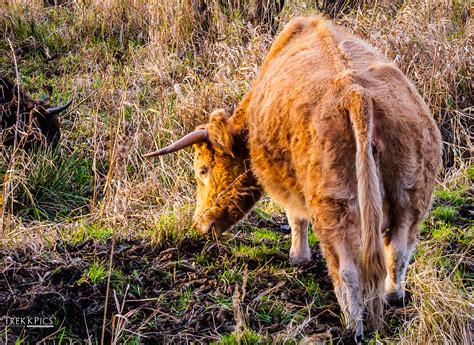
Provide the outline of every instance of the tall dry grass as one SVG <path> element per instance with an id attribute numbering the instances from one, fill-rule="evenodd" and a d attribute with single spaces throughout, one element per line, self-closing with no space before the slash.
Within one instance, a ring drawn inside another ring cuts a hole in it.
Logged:
<path id="1" fill-rule="evenodd" d="M 187 150 L 152 161 L 142 159 L 140 155 L 169 143 L 206 121 L 209 113 L 216 108 L 232 109 L 249 87 L 275 34 L 294 16 L 317 11 L 317 2 L 303 0 L 287 1 L 281 9 L 276 1 L 230 0 L 200 0 L 62 1 L 4 1 L 0 9 L 0 74 L 14 77 L 13 58 L 18 60 L 19 78 L 23 87 L 36 97 L 49 92 L 51 101 L 58 102 L 73 96 L 75 107 L 62 118 L 63 131 L 61 149 L 64 157 L 79 157 L 91 177 L 86 214 L 79 217 L 71 216 L 39 222 L 12 211 L 26 193 L 39 168 L 33 159 L 18 159 L 11 169 L 15 183 L 2 198 L 2 207 L 8 215 L 2 244 L 14 246 L 29 243 L 40 247 L 75 230 L 82 223 L 95 223 L 113 227 L 118 235 L 128 238 L 146 236 L 165 224 L 166 231 L 150 236 L 159 242 L 168 237 L 184 238 L 193 211 L 194 187 L 191 168 L 192 152 Z M 442 130 L 445 143 L 445 172 L 439 183 L 454 188 L 467 182 L 465 170 L 471 166 L 472 144 L 472 20 L 467 0 L 420 0 L 388 2 L 376 0 L 360 2 L 360 6 L 348 7 L 335 20 L 365 38 L 396 62 L 414 83 L 429 105 L 436 120 Z M 431 306 L 416 303 L 419 317 L 403 337 L 405 342 L 421 340 L 413 329 L 419 328 L 428 331 L 433 324 L 428 317 Z M 413 283 L 420 288 L 421 300 L 433 295 L 426 284 L 432 281 L 429 271 L 412 272 Z M 1 167 L 11 163 L 11 151 L 2 147 Z M 7 38 L 13 43 L 13 53 L 5 43 Z M 451 309 L 437 310 L 443 318 Z"/>
<path id="2" fill-rule="evenodd" d="M 60 92 L 72 95 L 79 104 L 63 121 L 63 150 L 77 152 L 93 160 L 94 192 L 91 201 L 92 209 L 106 210 L 117 191 L 116 182 L 120 179 L 122 191 L 136 208 L 146 208 L 157 203 L 167 209 L 192 203 L 193 188 L 190 167 L 191 156 L 189 152 L 161 158 L 158 163 L 141 159 L 141 154 L 172 141 L 207 120 L 207 114 L 214 108 L 223 107 L 231 110 L 248 88 L 273 38 L 273 32 L 279 29 L 293 16 L 314 12 L 316 4 L 311 1 L 288 1 L 279 13 L 274 1 L 263 1 L 266 17 L 255 1 L 191 1 L 88 1 L 58 2 L 62 6 L 46 6 L 44 1 L 7 1 L 2 13 L 2 35 L 12 40 L 25 84 L 40 94 L 43 88 L 54 88 L 58 98 L 63 99 Z M 337 21 L 368 40 L 395 61 L 417 86 L 429 104 L 442 131 L 445 142 L 445 161 L 447 168 L 457 170 L 466 167 L 472 147 L 470 132 L 472 124 L 472 92 L 470 54 L 472 21 L 469 16 L 468 3 L 459 1 L 419 1 L 404 2 L 367 1 L 364 6 L 338 17 Z M 12 75 L 12 54 L 5 51 L 0 72 Z M 31 64 L 29 59 L 36 55 L 45 63 Z"/>

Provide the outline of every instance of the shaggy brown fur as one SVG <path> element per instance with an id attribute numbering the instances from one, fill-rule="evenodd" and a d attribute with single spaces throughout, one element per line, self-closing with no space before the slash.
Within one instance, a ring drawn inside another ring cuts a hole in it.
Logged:
<path id="1" fill-rule="evenodd" d="M 363 310 L 368 310 L 370 325 L 380 327 L 385 295 L 390 299 L 404 298 L 403 288 L 408 261 L 415 247 L 419 224 L 429 209 L 434 184 L 440 162 L 441 148 L 440 134 L 424 101 L 399 69 L 367 43 L 320 17 L 293 19 L 274 42 L 263 63 L 258 77 L 227 123 L 222 112 L 214 113 L 208 125 L 210 141 L 196 145 L 195 167 L 198 183 L 196 219 L 201 230 L 205 232 L 213 226 L 219 230 L 228 228 L 248 212 L 261 193 L 261 187 L 286 209 L 295 239 L 292 243 L 291 256 L 298 262 L 308 261 L 307 226 L 311 220 L 327 261 L 337 297 L 350 328 L 354 330 L 358 341 L 363 338 Z"/>

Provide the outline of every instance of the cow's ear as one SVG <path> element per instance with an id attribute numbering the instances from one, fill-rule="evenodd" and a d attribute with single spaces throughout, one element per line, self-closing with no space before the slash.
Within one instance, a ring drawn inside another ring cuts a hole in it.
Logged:
<path id="1" fill-rule="evenodd" d="M 209 122 L 207 125 L 209 136 L 209 140 L 213 148 L 217 151 L 221 153 L 225 153 L 232 154 L 233 136 L 233 128 L 230 122 L 226 111 L 222 109 L 212 111 Z"/>

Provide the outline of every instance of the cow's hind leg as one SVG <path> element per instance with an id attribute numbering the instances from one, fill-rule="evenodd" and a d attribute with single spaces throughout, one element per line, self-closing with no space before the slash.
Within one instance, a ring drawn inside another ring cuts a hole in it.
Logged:
<path id="1" fill-rule="evenodd" d="M 387 268 L 387 274 L 385 282 L 385 289 L 387 296 L 387 302 L 392 305 L 402 305 L 405 295 L 404 289 L 405 285 L 406 274 L 410 258 L 416 246 L 417 237 L 419 230 L 419 219 L 413 220 L 412 213 L 397 210 L 391 222 L 390 227 L 384 237 L 386 266 Z"/>
<path id="2" fill-rule="evenodd" d="M 335 293 L 344 315 L 346 319 L 348 329 L 355 331 L 355 337 L 358 342 L 363 339 L 363 316 L 364 310 L 362 290 L 363 290 L 360 271 L 355 259 L 348 251 L 347 247 L 341 243 L 336 246 L 335 250 L 339 260 L 337 271 L 337 277 L 333 280 L 335 287 Z"/>
<path id="3" fill-rule="evenodd" d="M 309 221 L 296 215 L 287 209 L 286 213 L 291 229 L 291 242 L 292 240 L 290 251 L 290 263 L 294 265 L 302 265 L 311 262 L 311 252 L 309 247 L 308 238 L 308 231 Z"/>
<path id="4" fill-rule="evenodd" d="M 313 223 L 316 233 L 320 240 L 323 253 L 327 261 L 329 272 L 331 276 L 338 301 L 344 315 L 346 324 L 348 329 L 355 332 L 355 336 L 357 343 L 363 340 L 363 318 L 364 314 L 363 289 L 360 266 L 357 255 L 360 242 L 360 232 L 349 219 L 349 215 L 345 215 L 345 207 L 329 202 L 321 202 L 316 209 L 313 219 Z"/>

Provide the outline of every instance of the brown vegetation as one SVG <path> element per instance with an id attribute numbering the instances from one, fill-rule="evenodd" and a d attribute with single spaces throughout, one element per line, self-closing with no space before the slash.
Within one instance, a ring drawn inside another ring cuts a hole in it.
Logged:
<path id="1" fill-rule="evenodd" d="M 219 244 L 211 249 L 191 231 L 193 208 L 192 154 L 187 151 L 152 162 L 141 158 L 142 154 L 161 147 L 206 122 L 212 109 L 225 107 L 230 112 L 248 89 L 274 36 L 292 16 L 315 12 L 315 1 L 286 1 L 281 11 L 276 7 L 270 21 L 259 21 L 253 1 L 207 1 L 204 15 L 199 1 L 48 1 L 30 1 L 3 1 L 0 10 L 0 74 L 15 79 L 13 56 L 17 59 L 21 87 L 35 99 L 48 94 L 53 104 L 60 104 L 73 97 L 75 106 L 62 119 L 61 154 L 52 153 L 44 159 L 18 152 L 2 197 L 2 271 L 7 279 L 1 281 L 3 291 L 18 291 L 36 296 L 66 287 L 60 272 L 57 281 L 50 277 L 54 270 L 87 271 L 82 280 L 72 273 L 73 299 L 87 291 L 99 267 L 108 267 L 106 251 L 114 237 L 116 252 L 135 241 L 153 244 L 166 256 L 166 249 L 177 253 L 155 265 L 158 255 L 133 254 L 148 262 L 138 262 L 130 272 L 130 285 L 137 288 L 148 271 L 150 280 L 143 280 L 145 285 L 155 279 L 156 269 L 168 277 L 170 284 L 160 286 L 168 302 L 157 301 L 165 313 L 153 318 L 155 329 L 175 322 L 185 314 L 197 323 L 197 315 L 209 310 L 197 308 L 202 304 L 214 311 L 212 297 L 231 298 L 224 320 L 234 323 L 232 300 L 236 280 L 228 278 L 229 272 L 241 272 L 244 263 L 249 265 L 247 292 L 239 308 L 244 311 L 240 339 L 299 339 L 319 330 L 315 324 L 336 326 L 339 312 L 333 303 L 334 296 L 319 302 L 289 297 L 281 287 L 270 290 L 269 285 L 278 286 L 273 273 L 288 286 L 307 289 L 314 280 L 325 293 L 331 289 L 320 277 L 322 271 L 320 258 L 315 260 L 316 269 L 309 275 L 286 266 L 288 244 L 283 235 L 274 241 L 254 238 L 248 227 L 267 227 L 273 223 L 264 219 L 266 214 L 282 211 L 265 199 L 247 222 L 237 229 L 243 243 L 232 247 L 226 257 L 226 246 Z M 368 1 L 335 17 L 338 22 L 366 39 L 397 64 L 414 83 L 431 110 L 445 140 L 444 171 L 438 186 L 440 192 L 453 194 L 448 198 L 439 198 L 423 236 L 427 244 L 422 244 L 410 269 L 408 284 L 413 303 L 398 311 L 391 332 L 373 336 L 408 343 L 460 343 L 468 341 L 470 283 L 465 277 L 472 273 L 472 238 L 462 214 L 470 214 L 471 193 L 466 185 L 470 184 L 472 107 L 470 56 L 472 22 L 467 1 L 416 0 L 404 2 Z M 119 290 L 111 278 L 109 301 L 109 312 L 128 322 L 113 330 L 119 338 L 131 330 L 140 334 L 148 332 L 141 328 L 149 316 L 145 311 L 160 310 L 144 301 L 119 309 L 125 290 Z M 232 329 L 210 329 L 205 333 L 198 326 L 185 323 L 186 328 L 172 328 L 181 335 L 163 334 L 164 341 L 201 339 L 197 334 L 209 334 L 208 340 L 228 337 Z M 221 289 L 200 290 L 189 282 L 220 274 Z M 90 243 L 95 249 L 68 258 L 66 247 Z M 2 146 L 0 170 L 3 174 L 12 161 L 11 151 Z M 57 340 L 66 327 L 72 340 L 77 333 L 67 327 L 72 319 L 59 319 Z M 136 299 L 158 298 L 159 291 L 136 289 Z M 23 301 L 32 308 L 40 308 L 45 296 Z M 180 297 L 190 295 L 191 303 L 182 308 L 173 304 Z M 46 261 L 48 269 L 32 275 L 34 264 Z M 94 289 L 100 289 L 99 301 L 103 301 L 106 286 L 102 280 Z M 290 312 L 277 317 L 272 304 Z M 100 330 L 88 328 L 94 339 L 100 338 Z M 143 318 L 129 314 L 130 309 L 145 313 Z M 25 333 L 9 333 L 11 341 Z M 449 226 L 438 223 L 445 218 L 451 222 Z M 196 268 L 200 276 L 188 275 Z M 116 277 L 113 269 L 105 275 Z M 12 52 L 5 38 L 11 39 Z M 58 254 L 63 262 L 53 261 Z M 221 250 L 208 255 L 208 250 Z"/>

